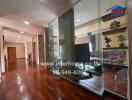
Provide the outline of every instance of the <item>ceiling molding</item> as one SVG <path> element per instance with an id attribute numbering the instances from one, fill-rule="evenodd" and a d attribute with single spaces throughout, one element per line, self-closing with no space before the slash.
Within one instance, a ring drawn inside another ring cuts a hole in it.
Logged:
<path id="1" fill-rule="evenodd" d="M 75 26 L 75 30 L 79 29 L 92 24 L 99 22 L 99 18 L 92 20 L 82 24 L 81 25 Z"/>
<path id="2" fill-rule="evenodd" d="M 22 22 L 20 22 L 18 21 L 5 18 L 0 18 L 0 26 L 7 27 L 15 30 L 24 31 L 22 32 L 33 34 L 33 35 L 38 34 L 43 34 L 45 30 L 45 28 L 40 26 L 34 25 L 32 25 L 32 23 L 29 25 L 27 25 Z"/>
<path id="3" fill-rule="evenodd" d="M 31 34 L 31 33 L 26 33 L 24 32 L 24 33 L 21 33 L 21 31 L 20 30 L 13 29 L 8 27 L 3 27 L 3 30 L 5 30 L 5 31 L 11 31 L 11 32 L 15 32 L 16 34 L 23 34 L 23 35 L 27 35 L 27 36 L 34 36 L 34 34 Z M 22 32 L 23 32 L 23 31 Z"/>

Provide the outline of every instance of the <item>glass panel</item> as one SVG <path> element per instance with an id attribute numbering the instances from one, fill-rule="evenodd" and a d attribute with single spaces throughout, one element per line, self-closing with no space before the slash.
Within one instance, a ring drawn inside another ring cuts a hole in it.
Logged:
<path id="1" fill-rule="evenodd" d="M 59 35 L 58 24 L 58 20 L 56 20 L 52 22 L 49 24 L 49 33 L 48 31 L 49 35 L 49 58 L 50 62 L 56 62 L 59 57 L 59 42 L 58 38 L 59 40 Z"/>
<path id="2" fill-rule="evenodd" d="M 126 11 L 126 1 L 124 0 L 101 0 L 101 13 L 103 17 L 102 18 L 102 31 L 103 37 L 102 35 L 103 41 L 102 39 L 103 49 L 103 54 L 104 72 L 104 88 L 107 90 L 125 97 L 127 97 L 127 85 L 128 77 L 127 79 L 128 65 L 128 34 L 126 25 L 127 25 L 126 17 L 127 15 L 125 9 Z"/>
<path id="3" fill-rule="evenodd" d="M 82 75 L 79 80 L 78 78 L 78 84 L 79 84 L 92 91 L 96 93 L 101 95 L 103 92 L 103 63 L 102 58 L 103 60 L 102 45 L 102 40 L 101 25 L 101 21 L 100 14 L 101 16 L 100 7 L 100 0 L 81 0 L 79 3 L 74 6 L 74 10 L 75 32 L 75 49 L 76 53 L 75 56 L 76 62 L 80 63 L 77 66 L 75 66 L 81 70 L 81 75 Z M 82 58 L 86 56 L 87 54 L 87 58 Z"/>
<path id="4" fill-rule="evenodd" d="M 50 23 L 49 26 L 49 56 L 50 62 L 54 62 L 53 66 L 51 66 L 51 68 L 53 72 L 62 76 L 66 78 L 91 91 L 100 95 L 103 93 L 103 63 L 102 59 L 103 55 L 102 50 L 102 37 L 101 28 L 100 9 L 100 0 L 82 0 L 71 9 L 65 13 L 56 20 Z M 55 29 L 56 30 L 58 31 L 56 33 Z"/>
<path id="5" fill-rule="evenodd" d="M 73 53 L 74 45 L 74 37 L 73 39 L 74 35 L 74 13 L 73 9 L 71 9 L 69 10 L 61 16 L 58 18 L 59 26 L 59 36 L 60 34 L 59 39 L 61 52 L 61 56 L 60 56 L 63 60 L 67 61 L 71 61 L 69 62 L 73 61 L 74 56 L 73 55 L 74 51 Z"/>

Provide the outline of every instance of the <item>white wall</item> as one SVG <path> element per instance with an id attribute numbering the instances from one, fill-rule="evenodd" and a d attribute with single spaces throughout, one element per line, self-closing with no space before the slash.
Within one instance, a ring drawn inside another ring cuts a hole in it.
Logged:
<path id="1" fill-rule="evenodd" d="M 75 44 L 80 44 L 89 43 L 89 39 L 87 35 L 86 37 L 78 38 L 75 39 Z"/>
<path id="2" fill-rule="evenodd" d="M 36 56 L 35 60 L 36 58 L 36 63 L 39 64 L 39 47 L 38 38 L 38 34 L 34 36 L 32 41 L 35 42 L 35 58 Z"/>
<path id="3" fill-rule="evenodd" d="M 38 35 L 37 33 L 36 40 L 36 61 L 38 65 L 39 63 L 39 46 L 38 39 Z"/>
<path id="4" fill-rule="evenodd" d="M 94 21 L 90 23 L 88 23 L 85 25 L 81 25 L 77 27 L 76 26 L 75 35 L 77 38 L 75 39 L 75 43 L 78 44 L 84 43 L 88 43 L 89 41 L 87 34 L 88 32 L 92 32 L 92 34 L 96 34 L 96 36 L 98 35 L 99 31 L 99 25 L 98 21 Z M 101 27 L 100 31 L 105 31 L 110 29 L 110 24 L 114 21 L 119 21 L 121 25 L 122 26 L 126 26 L 126 16 L 122 16 L 124 17 L 120 17 L 106 22 L 101 21 Z M 128 34 L 126 33 L 128 32 L 121 32 L 123 33 L 113 35 L 113 34 L 108 36 L 111 38 L 112 42 L 110 43 L 111 47 L 118 47 L 120 43 L 120 42 L 116 40 L 118 40 L 117 36 L 121 34 L 123 34 L 126 38 Z M 97 40 L 98 38 L 97 36 L 96 39 L 97 42 L 96 43 L 99 47 L 106 48 L 106 45 L 104 37 L 106 36 L 102 36 L 102 41 L 100 39 L 99 41 Z M 127 41 L 125 42 L 125 46 L 128 46 Z M 99 42 L 103 42 L 101 43 L 103 44 L 99 43 Z M 100 48 L 99 48 L 100 50 L 102 49 Z M 113 42 L 114 41 L 116 42 Z"/>
<path id="5" fill-rule="evenodd" d="M 25 45 L 25 55 L 26 57 L 24 58 L 28 59 L 28 55 L 31 54 L 31 57 L 33 57 L 32 48 L 32 42 L 26 42 Z"/>
<path id="6" fill-rule="evenodd" d="M 4 53 L 6 57 L 7 60 L 8 58 L 7 47 L 16 47 L 16 57 L 17 59 L 24 58 L 25 58 L 25 48 L 23 43 L 5 43 L 4 49 Z"/>
<path id="7" fill-rule="evenodd" d="M 31 54 L 32 52 L 32 42 L 27 42 L 27 54 Z"/>
<path id="8" fill-rule="evenodd" d="M 6 72 L 5 71 L 5 66 L 4 57 L 3 44 L 3 27 L 0 27 L 0 68 L 2 73 Z"/>

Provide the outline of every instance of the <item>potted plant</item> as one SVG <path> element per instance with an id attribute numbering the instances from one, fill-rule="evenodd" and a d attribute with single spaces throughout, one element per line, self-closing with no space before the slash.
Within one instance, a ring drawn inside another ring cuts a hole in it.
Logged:
<path id="1" fill-rule="evenodd" d="M 117 21 L 113 21 L 110 25 L 110 29 L 114 30 L 119 28 L 121 25 L 119 24 L 121 23 Z"/>
<path id="2" fill-rule="evenodd" d="M 125 36 L 121 34 L 122 35 L 117 36 L 119 42 L 120 42 L 119 46 L 122 47 L 126 46 L 125 45 L 124 41 L 126 41 L 127 40 Z"/>

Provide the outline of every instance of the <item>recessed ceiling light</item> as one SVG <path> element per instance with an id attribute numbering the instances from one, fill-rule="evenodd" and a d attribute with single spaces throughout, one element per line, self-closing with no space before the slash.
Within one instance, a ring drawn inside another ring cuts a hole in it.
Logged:
<path id="1" fill-rule="evenodd" d="M 25 32 L 21 31 L 19 32 L 23 34 Z"/>
<path id="2" fill-rule="evenodd" d="M 76 22 L 80 22 L 80 19 L 77 19 Z"/>
<path id="3" fill-rule="evenodd" d="M 29 25 L 31 23 L 28 21 L 24 21 L 25 24 Z"/>

